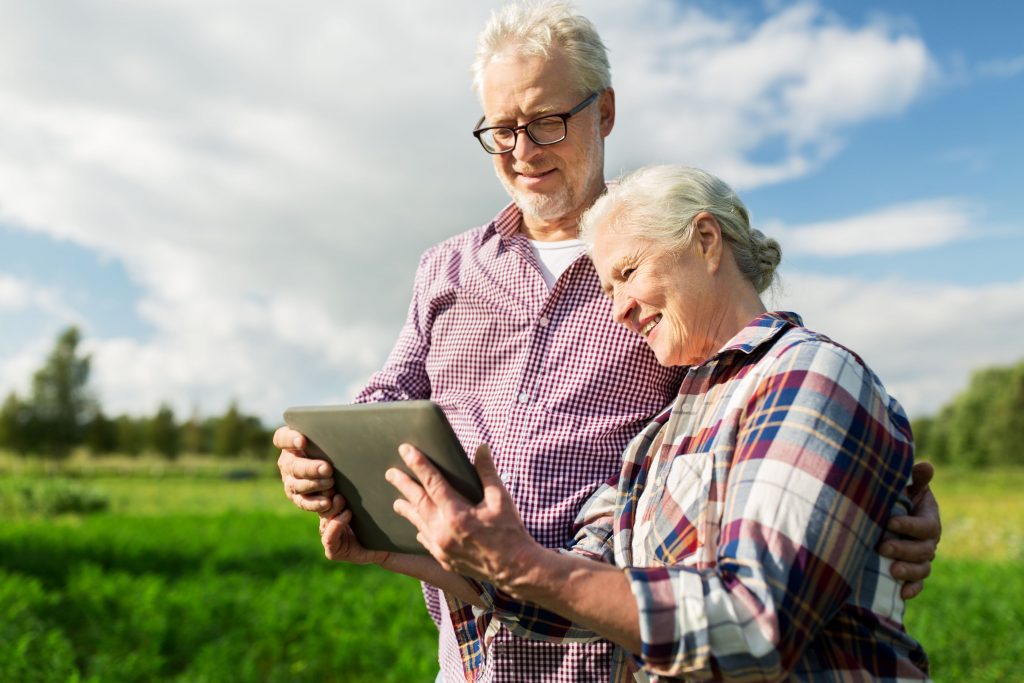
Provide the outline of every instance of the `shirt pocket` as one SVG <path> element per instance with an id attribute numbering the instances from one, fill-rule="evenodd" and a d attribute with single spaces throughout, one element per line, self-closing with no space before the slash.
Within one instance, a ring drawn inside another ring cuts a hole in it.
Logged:
<path id="1" fill-rule="evenodd" d="M 708 546 L 707 531 L 709 493 L 711 489 L 714 457 L 712 452 L 692 452 L 674 455 L 668 467 L 659 467 L 653 481 L 648 482 L 648 490 L 641 499 L 648 498 L 640 519 L 648 519 L 642 532 L 646 537 L 642 544 L 652 564 L 694 566 L 708 562 L 702 550 Z"/>

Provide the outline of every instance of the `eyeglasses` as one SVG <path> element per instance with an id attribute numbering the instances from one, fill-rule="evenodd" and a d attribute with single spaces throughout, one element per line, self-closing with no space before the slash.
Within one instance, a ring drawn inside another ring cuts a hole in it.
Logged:
<path id="1" fill-rule="evenodd" d="M 584 109 L 596 99 L 600 93 L 594 92 L 566 113 L 550 114 L 534 119 L 520 126 L 510 127 L 503 126 L 479 128 L 486 118 L 482 116 L 472 133 L 478 140 L 483 148 L 490 154 L 504 154 L 512 151 L 515 147 L 519 132 L 524 131 L 535 144 L 543 146 L 558 143 L 565 139 L 567 134 L 567 120 Z"/>

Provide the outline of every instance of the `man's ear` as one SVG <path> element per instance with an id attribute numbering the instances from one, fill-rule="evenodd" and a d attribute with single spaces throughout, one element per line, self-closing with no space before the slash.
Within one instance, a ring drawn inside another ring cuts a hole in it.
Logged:
<path id="1" fill-rule="evenodd" d="M 702 211 L 693 218 L 693 238 L 698 248 L 700 256 L 705 263 L 709 273 L 714 274 L 720 266 L 722 257 L 723 241 L 721 227 L 714 215 L 706 211 Z"/>
<path id="2" fill-rule="evenodd" d="M 597 103 L 600 115 L 600 132 L 602 137 L 607 137 L 611 132 L 614 126 L 615 118 L 615 94 L 613 88 L 609 87 L 599 96 Z"/>

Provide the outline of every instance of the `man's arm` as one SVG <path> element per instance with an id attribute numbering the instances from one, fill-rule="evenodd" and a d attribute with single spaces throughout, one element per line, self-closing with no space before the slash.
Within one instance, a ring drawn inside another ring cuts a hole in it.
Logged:
<path id="1" fill-rule="evenodd" d="M 391 572 L 409 576 L 441 588 L 445 592 L 477 607 L 484 607 L 484 603 L 466 580 L 457 574 L 447 571 L 432 557 L 383 551 L 370 551 L 360 545 L 350 525 L 353 512 L 345 508 L 344 497 L 336 493 L 333 497 L 331 508 L 340 510 L 339 514 L 329 516 L 322 513 L 320 524 L 321 541 L 325 551 L 325 555 L 329 560 L 354 564 L 375 564 Z"/>
<path id="2" fill-rule="evenodd" d="M 402 331 L 384 367 L 374 375 L 355 399 L 356 403 L 409 400 L 430 398 L 430 383 L 425 367 L 431 341 L 424 324 L 428 285 L 431 275 L 426 255 L 417 270 L 410 306 Z M 275 447 L 281 449 L 278 465 L 286 496 L 300 509 L 333 516 L 341 512 L 331 507 L 333 491 L 333 470 L 329 462 L 307 458 L 305 453 L 306 439 L 304 435 L 285 426 L 275 432 L 273 440 Z"/>
<path id="3" fill-rule="evenodd" d="M 906 582 L 900 593 L 905 600 L 913 599 L 923 590 L 925 578 L 930 575 L 932 561 L 935 557 L 938 543 L 941 536 L 941 523 L 938 503 L 929 486 L 934 474 L 934 467 L 928 462 L 918 462 L 913 469 L 913 484 L 907 489 L 913 505 L 910 515 L 891 518 L 887 524 L 887 530 L 908 538 L 903 539 L 885 539 L 878 548 L 881 555 L 897 561 L 890 566 L 893 577 Z"/>

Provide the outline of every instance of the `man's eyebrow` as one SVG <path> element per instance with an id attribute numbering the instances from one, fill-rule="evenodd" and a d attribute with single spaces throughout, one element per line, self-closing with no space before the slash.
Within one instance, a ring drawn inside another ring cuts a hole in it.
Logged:
<path id="1" fill-rule="evenodd" d="M 522 123 L 527 123 L 534 120 L 561 111 L 557 106 L 546 105 L 537 108 L 522 116 Z M 480 125 L 495 126 L 501 126 L 514 123 L 518 124 L 520 120 L 517 116 L 501 114 L 491 119 L 484 117 L 484 122 Z"/>

